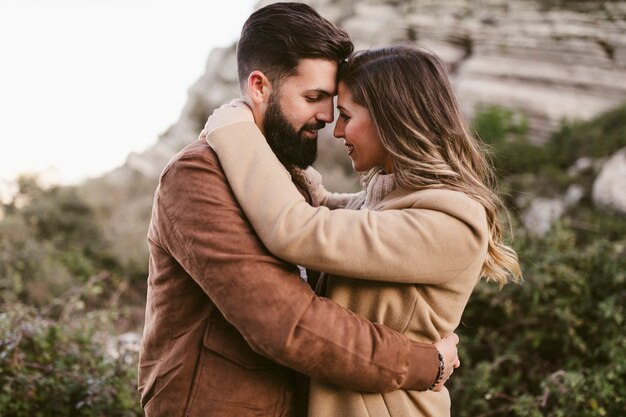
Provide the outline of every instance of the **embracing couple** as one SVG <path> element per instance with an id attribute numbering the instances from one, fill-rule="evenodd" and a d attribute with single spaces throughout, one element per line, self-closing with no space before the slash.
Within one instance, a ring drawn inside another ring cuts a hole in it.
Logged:
<path id="1" fill-rule="evenodd" d="M 242 98 L 220 108 L 209 119 L 198 140 L 177 154 L 163 171 L 155 197 L 148 237 L 150 256 L 146 317 L 139 367 L 139 389 L 146 416 L 341 416 L 450 416 L 450 398 L 443 384 L 459 364 L 454 333 L 474 286 L 482 276 L 501 285 L 520 276 L 516 253 L 504 243 L 498 216 L 504 209 L 493 189 L 490 169 L 480 144 L 467 129 L 441 60 L 428 51 L 412 46 L 396 46 L 354 53 L 348 35 L 303 3 L 276 3 L 257 10 L 245 23 L 236 53 Z M 355 194 L 332 193 L 323 188 L 320 175 L 310 167 L 316 156 L 318 130 L 334 120 L 334 97 L 337 93 L 338 116 L 333 135 L 343 140 L 355 171 L 361 172 L 365 190 Z"/>

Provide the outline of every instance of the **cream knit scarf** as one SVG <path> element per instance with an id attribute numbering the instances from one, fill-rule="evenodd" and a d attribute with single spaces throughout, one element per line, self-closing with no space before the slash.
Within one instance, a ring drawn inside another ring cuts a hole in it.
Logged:
<path id="1" fill-rule="evenodd" d="M 368 209 L 373 210 L 375 206 L 381 202 L 386 196 L 396 188 L 396 184 L 394 174 L 383 174 L 382 171 L 377 171 L 367 183 L 365 191 L 365 199 L 363 204 L 359 209 Z"/>

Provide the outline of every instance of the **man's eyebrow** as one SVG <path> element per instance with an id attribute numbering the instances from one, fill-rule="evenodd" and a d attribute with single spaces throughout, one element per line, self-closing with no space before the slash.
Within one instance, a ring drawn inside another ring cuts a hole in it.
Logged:
<path id="1" fill-rule="evenodd" d="M 317 94 L 333 97 L 338 93 L 336 91 L 330 92 L 324 89 L 320 88 L 316 89 L 311 89 L 306 91 L 305 94 L 315 93 Z"/>

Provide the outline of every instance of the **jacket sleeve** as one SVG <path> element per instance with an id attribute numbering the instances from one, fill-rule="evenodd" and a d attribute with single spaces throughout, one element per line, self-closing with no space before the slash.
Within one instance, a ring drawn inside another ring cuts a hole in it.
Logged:
<path id="1" fill-rule="evenodd" d="M 436 198 L 429 198 L 412 207 L 395 210 L 329 210 L 325 207 L 310 207 L 291 183 L 289 174 L 278 160 L 254 123 L 243 122 L 214 129 L 206 138 L 217 154 L 236 197 L 261 239 L 270 251 L 282 259 L 313 269 L 353 278 L 392 282 L 437 284 L 462 271 L 486 252 L 486 219 L 481 205 L 461 193 L 446 190 L 428 194 Z"/>
<path id="2" fill-rule="evenodd" d="M 372 323 L 327 299 L 316 296 L 299 276 L 297 269 L 272 256 L 263 246 L 238 205 L 214 154 L 207 148 L 206 156 L 182 157 L 163 174 L 155 202 L 159 226 L 168 236 L 163 245 L 212 300 L 227 320 L 236 327 L 255 351 L 283 365 L 313 377 L 361 391 L 384 392 L 399 389 L 426 390 L 436 377 L 438 361 L 436 349 L 432 345 L 417 343 L 384 326 Z"/>
<path id="3" fill-rule="evenodd" d="M 349 202 L 358 197 L 360 193 L 336 193 L 328 191 L 323 185 L 322 181 L 322 177 L 320 173 L 312 167 L 308 167 L 305 172 L 312 187 L 315 198 L 319 205 L 327 207 L 330 209 L 345 208 Z"/>

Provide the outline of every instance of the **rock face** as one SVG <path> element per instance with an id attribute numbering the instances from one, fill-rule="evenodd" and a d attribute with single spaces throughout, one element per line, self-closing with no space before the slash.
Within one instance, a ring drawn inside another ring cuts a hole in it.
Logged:
<path id="1" fill-rule="evenodd" d="M 587 119 L 626 100 L 626 2 L 572 2 L 576 9 L 550 9 L 545 6 L 549 1 L 509 0 L 310 0 L 305 2 L 349 32 L 357 49 L 387 45 L 401 41 L 414 41 L 433 50 L 447 62 L 462 105 L 469 116 L 478 105 L 499 105 L 520 110 L 528 117 L 532 138 L 541 142 L 564 119 Z M 178 121 L 160 136 L 156 145 L 144 153 L 130 155 L 125 165 L 111 176 L 122 182 L 130 170 L 155 178 L 172 155 L 196 137 L 207 116 L 217 106 L 238 95 L 235 55 L 235 45 L 229 48 L 214 50 L 208 58 L 205 73 L 189 90 L 189 99 Z M 273 1 L 260 1 L 257 8 Z"/>
<path id="2" fill-rule="evenodd" d="M 594 204 L 603 208 L 626 215 L 626 148 L 623 148 L 612 156 L 603 166 L 593 185 L 592 194 Z"/>
<path id="3" fill-rule="evenodd" d="M 348 31 L 358 49 L 382 46 L 401 41 L 416 42 L 434 51 L 446 62 L 463 108 L 469 117 L 479 105 L 498 105 L 519 110 L 528 117 L 531 138 L 538 142 L 544 141 L 563 119 L 587 119 L 626 100 L 626 2 L 556 2 L 567 5 L 568 9 L 546 7 L 554 1 L 546 0 L 307 0 L 321 14 Z M 130 155 L 125 164 L 99 180 L 108 191 L 91 194 L 91 200 L 105 199 L 112 191 L 134 201 L 131 208 L 126 204 L 104 203 L 110 222 L 111 240 L 140 243 L 145 253 L 145 237 L 154 188 L 161 170 L 174 154 L 196 138 L 208 116 L 214 108 L 239 95 L 236 71 L 235 44 L 228 48 L 214 49 L 208 58 L 205 73 L 188 91 L 189 98 L 178 120 L 158 138 L 157 143 L 144 153 Z M 548 213 L 536 218 L 539 233 L 547 228 L 563 209 L 564 203 L 540 201 L 532 213 Z M 320 154 L 333 154 L 328 149 L 340 147 L 338 141 L 328 140 L 331 130 L 326 128 L 320 139 Z M 338 192 L 353 189 L 356 181 L 345 176 L 327 185 Z M 326 175 L 337 170 L 337 164 L 331 161 L 327 167 L 317 166 Z M 624 207 L 623 187 L 620 201 L 615 197 L 605 205 Z M 597 195 L 606 194 L 604 180 L 597 185 Z M 259 1 L 257 8 L 276 1 Z M 136 224 L 132 229 L 120 225 Z M 126 251 L 119 256 L 131 255 Z"/>

